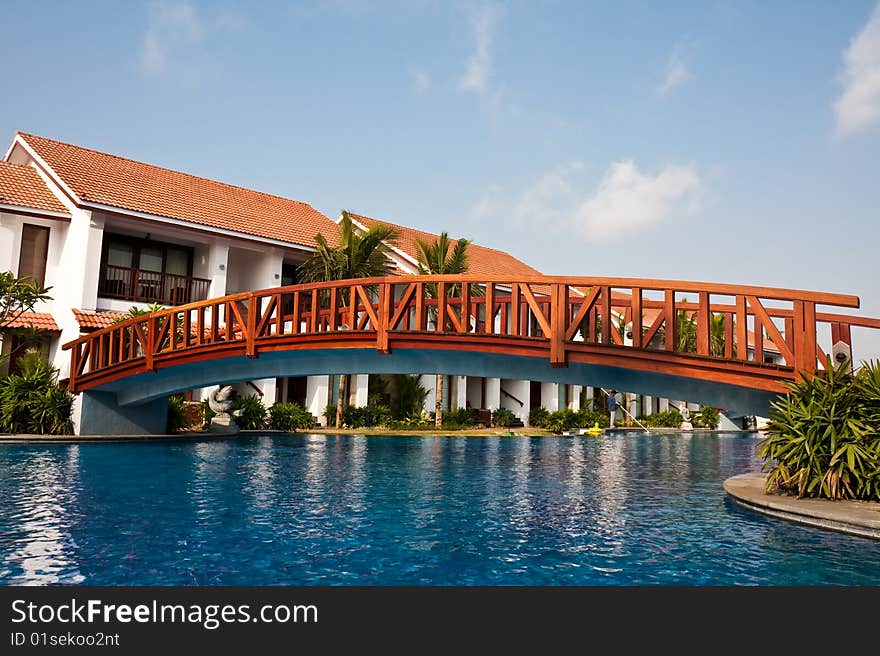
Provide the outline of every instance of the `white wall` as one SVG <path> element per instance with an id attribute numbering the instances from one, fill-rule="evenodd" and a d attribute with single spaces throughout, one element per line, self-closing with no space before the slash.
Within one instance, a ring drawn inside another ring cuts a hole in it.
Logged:
<path id="1" fill-rule="evenodd" d="M 262 289 L 280 285 L 280 279 L 283 260 L 282 250 L 268 247 L 261 250 L 250 250 L 238 247 L 230 247 L 228 253 L 226 277 L 226 293 L 230 294 Z"/>

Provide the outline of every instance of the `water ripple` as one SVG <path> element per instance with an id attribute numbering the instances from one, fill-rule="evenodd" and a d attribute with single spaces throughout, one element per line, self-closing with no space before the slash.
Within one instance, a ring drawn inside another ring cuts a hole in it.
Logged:
<path id="1" fill-rule="evenodd" d="M 729 475 L 758 468 L 753 437 L 724 435 L 589 438 L 477 438 L 276 435 L 244 437 L 231 441 L 88 445 L 0 445 L 0 584 L 180 585 L 365 584 L 729 585 L 880 584 L 880 543 L 775 521 L 743 510 L 728 501 L 719 485 Z"/>

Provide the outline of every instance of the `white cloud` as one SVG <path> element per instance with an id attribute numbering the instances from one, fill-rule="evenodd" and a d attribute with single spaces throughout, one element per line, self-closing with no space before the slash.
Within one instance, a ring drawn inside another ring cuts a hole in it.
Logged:
<path id="1" fill-rule="evenodd" d="M 837 133 L 841 136 L 847 136 L 863 130 L 880 121 L 880 4 L 878 4 L 869 20 L 862 30 L 850 43 L 843 53 L 843 68 L 840 77 L 844 87 L 842 94 L 834 103 L 837 122 Z"/>
<path id="2" fill-rule="evenodd" d="M 573 221 L 585 236 L 598 240 L 612 240 L 624 238 L 645 227 L 662 222 L 675 214 L 690 214 L 698 208 L 703 185 L 694 164 L 682 166 L 668 165 L 655 176 L 640 173 L 633 161 L 620 161 L 611 165 L 593 194 L 582 202 L 574 212 Z"/>
<path id="3" fill-rule="evenodd" d="M 412 85 L 414 91 L 421 94 L 425 93 L 430 89 L 431 83 L 430 77 L 424 70 L 416 68 L 411 69 Z"/>
<path id="4" fill-rule="evenodd" d="M 475 42 L 475 49 L 466 62 L 465 70 L 459 82 L 460 89 L 474 91 L 482 91 L 486 89 L 491 70 L 491 55 L 490 51 L 495 29 L 500 12 L 494 5 L 483 5 L 478 11 L 471 16 L 471 27 L 473 31 Z"/>
<path id="5" fill-rule="evenodd" d="M 544 174 L 517 197 L 508 199 L 495 184 L 471 207 L 470 216 L 480 221 L 510 219 L 518 226 L 564 233 L 567 238 L 580 237 L 592 242 L 612 241 L 633 236 L 643 229 L 680 216 L 687 216 L 699 209 L 703 185 L 695 164 L 668 165 L 654 175 L 640 172 L 634 162 L 626 160 L 611 164 L 593 190 L 589 189 L 584 162 L 574 161 Z"/>
<path id="6" fill-rule="evenodd" d="M 691 79 L 693 76 L 683 61 L 680 52 L 680 48 L 676 46 L 669 57 L 663 79 L 657 90 L 659 95 L 664 96 Z"/>
<path id="7" fill-rule="evenodd" d="M 167 72 L 181 61 L 191 61 L 209 33 L 241 28 L 242 21 L 237 15 L 226 12 L 218 13 L 210 17 L 200 16 L 193 5 L 189 0 L 158 0 L 149 6 L 148 28 L 145 34 L 140 53 L 140 64 L 143 72 L 152 75 L 159 75 Z"/>

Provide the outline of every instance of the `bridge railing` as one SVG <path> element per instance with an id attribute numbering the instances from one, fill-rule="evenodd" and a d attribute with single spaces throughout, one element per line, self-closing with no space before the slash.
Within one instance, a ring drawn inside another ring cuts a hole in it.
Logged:
<path id="1" fill-rule="evenodd" d="M 428 276 L 404 276 L 306 284 L 242 293 L 179 306 L 124 321 L 63 345 L 71 351 L 70 388 L 75 392 L 114 378 L 171 365 L 183 355 L 204 358 L 236 353 L 256 358 L 261 350 L 282 348 L 310 340 L 331 338 L 369 340 L 381 352 L 389 352 L 393 339 L 403 334 L 483 337 L 541 345 L 548 350 L 551 365 L 564 367 L 571 351 L 631 349 L 776 368 L 781 379 L 818 370 L 827 353 L 817 342 L 817 325 L 830 324 L 831 344 L 841 341 L 851 345 L 851 326 L 880 328 L 880 320 L 816 310 L 818 305 L 857 308 L 860 300 L 856 296 L 798 290 L 679 281 L 615 278 Z M 772 353 L 774 362 L 765 364 L 765 357 Z"/>

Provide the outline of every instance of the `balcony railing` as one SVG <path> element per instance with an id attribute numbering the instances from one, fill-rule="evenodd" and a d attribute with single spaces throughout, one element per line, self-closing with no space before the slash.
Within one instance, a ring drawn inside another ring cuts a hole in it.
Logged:
<path id="1" fill-rule="evenodd" d="M 100 270 L 98 296 L 174 306 L 208 299 L 210 280 L 206 279 L 105 264 Z"/>

